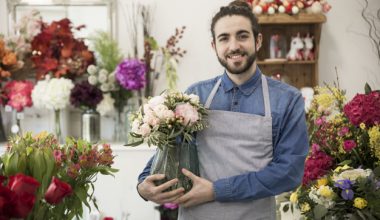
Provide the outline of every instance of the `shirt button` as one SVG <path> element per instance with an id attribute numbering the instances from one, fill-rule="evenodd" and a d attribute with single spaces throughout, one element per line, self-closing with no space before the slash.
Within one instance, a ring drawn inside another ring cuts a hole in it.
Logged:
<path id="1" fill-rule="evenodd" d="M 232 104 L 237 105 L 238 105 L 238 102 L 236 101 Z"/>

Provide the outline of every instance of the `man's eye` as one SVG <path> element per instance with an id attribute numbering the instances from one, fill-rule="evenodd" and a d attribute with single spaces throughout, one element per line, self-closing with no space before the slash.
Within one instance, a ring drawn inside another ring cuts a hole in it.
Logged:
<path id="1" fill-rule="evenodd" d="M 224 38 L 219 38 L 219 41 L 222 42 L 227 41 L 227 38 L 223 37 Z"/>
<path id="2" fill-rule="evenodd" d="M 239 39 L 246 39 L 250 36 L 246 35 L 241 35 L 240 34 Z"/>

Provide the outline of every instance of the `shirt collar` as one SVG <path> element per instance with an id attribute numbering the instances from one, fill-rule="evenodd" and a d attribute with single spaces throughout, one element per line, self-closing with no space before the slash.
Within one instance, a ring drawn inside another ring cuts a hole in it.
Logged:
<path id="1" fill-rule="evenodd" d="M 247 81 L 241 85 L 240 86 L 236 86 L 233 82 L 228 76 L 226 71 L 224 71 L 224 73 L 222 76 L 222 86 L 225 92 L 229 92 L 231 90 L 235 87 L 237 87 L 244 95 L 248 95 L 252 94 L 252 93 L 258 85 L 256 84 L 258 83 L 262 73 L 261 72 L 259 68 L 257 66 L 255 74 Z"/>

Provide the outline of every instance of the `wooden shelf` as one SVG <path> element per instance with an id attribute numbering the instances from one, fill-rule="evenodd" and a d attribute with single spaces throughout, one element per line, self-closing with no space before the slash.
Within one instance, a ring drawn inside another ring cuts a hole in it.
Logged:
<path id="1" fill-rule="evenodd" d="M 280 14 L 276 14 L 270 15 L 266 14 L 257 16 L 259 24 L 315 24 L 322 23 L 326 22 L 326 18 L 324 14 L 314 14 L 300 13 L 296 15 Z"/>
<path id="2" fill-rule="evenodd" d="M 257 64 L 260 65 L 301 65 L 299 64 L 303 65 L 307 65 L 314 64 L 317 62 L 314 60 L 312 61 L 257 61 Z"/>

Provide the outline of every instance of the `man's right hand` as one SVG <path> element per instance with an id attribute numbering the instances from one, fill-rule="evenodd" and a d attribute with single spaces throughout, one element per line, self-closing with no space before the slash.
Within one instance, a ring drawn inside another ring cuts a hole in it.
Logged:
<path id="1" fill-rule="evenodd" d="M 154 181 L 161 180 L 165 178 L 165 174 L 156 174 L 148 176 L 143 182 L 142 182 L 138 185 L 137 189 L 140 195 L 144 198 L 148 200 L 156 203 L 159 204 L 169 203 L 174 201 L 178 198 L 183 195 L 184 191 L 184 188 L 182 187 L 171 191 L 165 192 L 164 191 L 174 185 L 178 182 L 178 179 L 173 179 L 162 184 L 158 186 L 154 185 Z"/>

